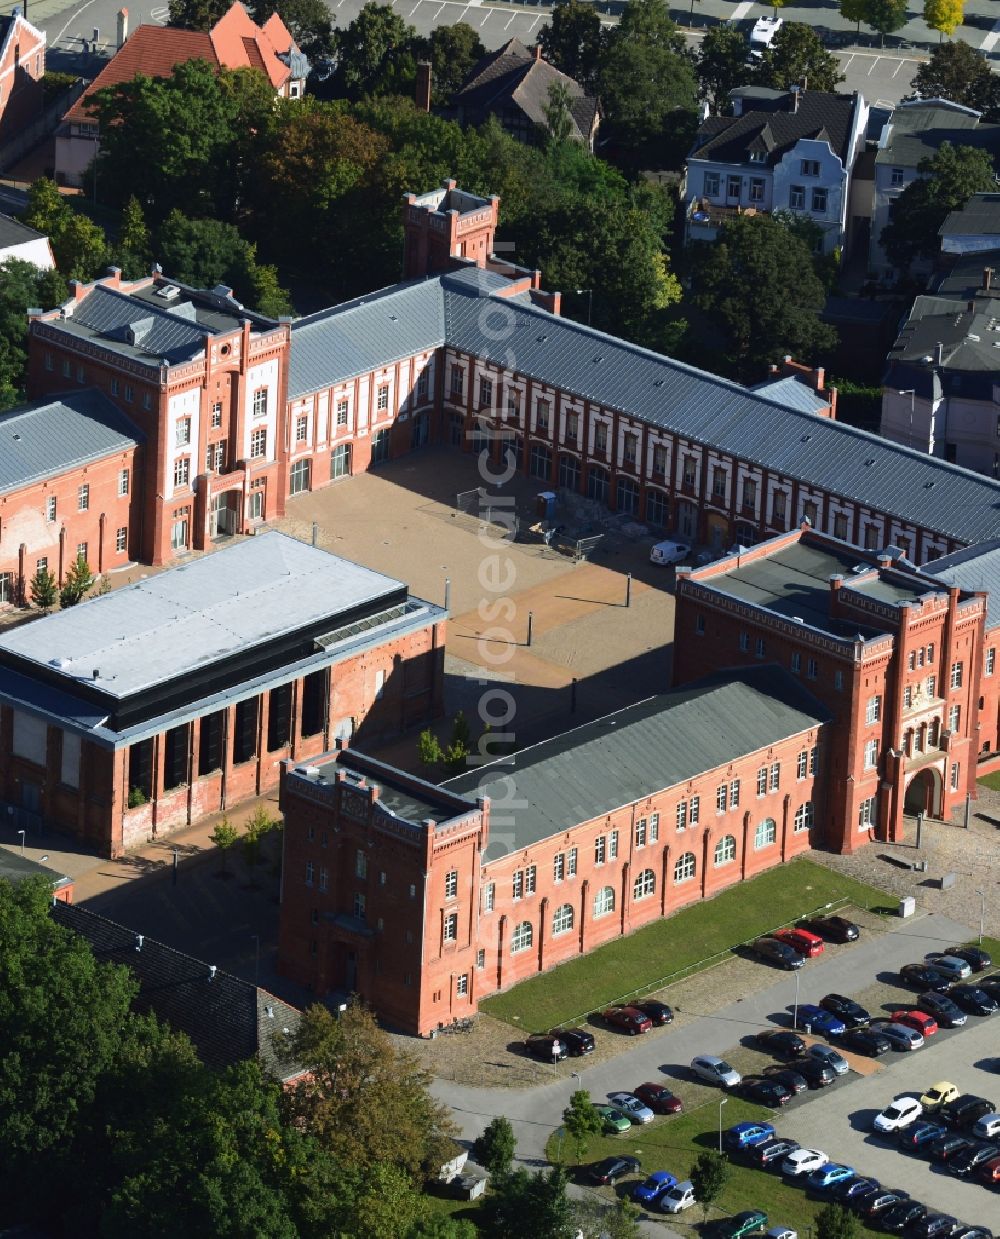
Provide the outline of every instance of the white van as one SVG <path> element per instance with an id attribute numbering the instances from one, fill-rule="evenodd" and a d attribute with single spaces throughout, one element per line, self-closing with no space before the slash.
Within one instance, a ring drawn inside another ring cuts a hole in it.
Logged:
<path id="1" fill-rule="evenodd" d="M 650 563 L 663 565 L 676 564 L 687 558 L 691 550 L 691 545 L 673 541 L 662 541 L 653 546 L 650 553 Z"/>
<path id="2" fill-rule="evenodd" d="M 783 25 L 783 18 L 776 16 L 761 16 L 755 23 L 750 34 L 750 54 L 753 59 L 760 59 L 764 51 L 771 47 L 776 35 Z"/>

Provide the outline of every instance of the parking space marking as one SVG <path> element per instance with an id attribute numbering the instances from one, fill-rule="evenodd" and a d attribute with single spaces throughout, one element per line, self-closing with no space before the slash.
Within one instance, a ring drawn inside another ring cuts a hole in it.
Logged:
<path id="1" fill-rule="evenodd" d="M 868 76 L 871 76 L 880 61 L 881 57 L 876 57 L 871 66 L 868 72 Z"/>
<path id="2" fill-rule="evenodd" d="M 503 29 L 506 30 L 514 20 L 517 14 L 512 13 L 511 17 L 508 20 Z"/>
<path id="3" fill-rule="evenodd" d="M 486 24 L 486 22 L 492 14 L 492 10 L 489 10 L 484 13 L 484 17 L 480 23 L 480 29 Z"/>
<path id="4" fill-rule="evenodd" d="M 1000 42 L 1000 19 L 994 23 L 993 29 L 984 37 L 979 49 L 986 53 L 991 53 L 999 40 Z"/>
<path id="5" fill-rule="evenodd" d="M 743 0 L 743 2 L 739 3 L 732 16 L 730 21 L 739 21 L 744 19 L 753 7 L 751 0 Z"/>
<path id="6" fill-rule="evenodd" d="M 893 74 L 893 78 L 895 78 L 900 70 L 906 62 L 900 60 Z"/>
<path id="7" fill-rule="evenodd" d="M 444 10 L 446 6 L 443 2 L 431 20 L 436 23 L 441 14 Z"/>
<path id="8" fill-rule="evenodd" d="M 849 69 L 855 57 L 854 53 L 850 53 L 846 61 L 842 63 L 842 69 L 846 71 Z"/>

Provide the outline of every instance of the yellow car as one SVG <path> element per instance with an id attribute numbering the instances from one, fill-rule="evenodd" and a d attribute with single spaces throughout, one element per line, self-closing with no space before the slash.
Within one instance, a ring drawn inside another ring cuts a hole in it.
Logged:
<path id="1" fill-rule="evenodd" d="M 956 1098 L 959 1094 L 958 1087 L 947 1081 L 939 1081 L 931 1086 L 919 1099 L 925 1111 L 933 1111 Z"/>

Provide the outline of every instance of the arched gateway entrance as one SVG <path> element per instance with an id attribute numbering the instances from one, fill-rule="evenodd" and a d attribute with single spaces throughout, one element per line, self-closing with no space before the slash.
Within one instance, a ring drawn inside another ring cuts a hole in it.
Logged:
<path id="1" fill-rule="evenodd" d="M 904 798 L 904 813 L 911 816 L 922 813 L 927 817 L 940 817 L 942 809 L 942 777 L 940 771 L 933 767 L 926 767 L 915 774 L 907 785 Z"/>

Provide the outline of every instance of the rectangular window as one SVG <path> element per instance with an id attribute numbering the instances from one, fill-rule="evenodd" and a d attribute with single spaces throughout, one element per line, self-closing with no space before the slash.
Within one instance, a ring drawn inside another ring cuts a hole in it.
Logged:
<path id="1" fill-rule="evenodd" d="M 726 495 L 728 475 L 726 471 L 716 467 L 713 471 L 713 493 L 715 497 L 724 499 Z"/>
<path id="2" fill-rule="evenodd" d="M 912 686 L 908 685 L 904 687 L 903 702 L 904 708 L 909 709 L 912 705 L 912 701 L 913 691 Z"/>
<path id="3" fill-rule="evenodd" d="M 659 832 L 659 813 L 652 813 L 649 820 L 649 839 L 650 843 L 654 843 L 658 842 Z M 692 804 L 697 804 L 697 798 L 695 798 Z M 696 820 L 693 816 L 692 820 Z"/>
<path id="4" fill-rule="evenodd" d="M 353 914 L 356 919 L 362 921 L 366 920 L 366 896 L 360 892 L 355 892 L 353 902 Z"/>
<path id="5" fill-rule="evenodd" d="M 468 995 L 468 985 L 469 981 L 468 974 L 461 974 L 456 979 L 456 996 L 460 997 L 464 997 Z"/>
<path id="6" fill-rule="evenodd" d="M 784 523 L 786 516 L 786 494 L 782 491 L 778 491 L 774 493 L 772 503 L 772 523 Z"/>
<path id="7" fill-rule="evenodd" d="M 312 861 L 307 861 L 305 868 L 306 871 L 305 878 L 306 885 L 311 887 L 313 885 L 314 877 L 314 865 Z"/>
<path id="8" fill-rule="evenodd" d="M 491 407 L 493 399 L 493 382 L 491 379 L 481 376 L 479 382 L 479 403 L 480 407 Z"/>
<path id="9" fill-rule="evenodd" d="M 929 676 L 926 681 L 926 691 L 928 696 L 932 698 L 936 695 L 936 676 Z"/>
<path id="10" fill-rule="evenodd" d="M 417 380 L 417 386 L 416 388 L 418 400 L 424 401 L 427 397 L 429 388 L 429 373 L 426 367 L 420 371 Z"/>
<path id="11" fill-rule="evenodd" d="M 175 426 L 175 446 L 187 446 L 191 441 L 191 417 L 179 418 Z"/>
<path id="12" fill-rule="evenodd" d="M 954 705 L 949 708 L 948 721 L 949 730 L 953 732 L 958 732 L 960 727 L 961 709 L 960 705 Z"/>
<path id="13" fill-rule="evenodd" d="M 744 631 L 740 633 L 739 640 L 739 647 L 741 652 L 748 652 L 750 645 L 750 638 L 747 632 Z"/>
<path id="14" fill-rule="evenodd" d="M 82 542 L 77 544 L 76 551 L 77 558 L 81 558 L 88 561 L 88 554 L 89 548 L 87 542 Z"/>
<path id="15" fill-rule="evenodd" d="M 913 671 L 916 669 L 916 651 L 911 651 L 908 656 L 908 670 Z"/>
<path id="16" fill-rule="evenodd" d="M 536 866 L 532 865 L 527 868 L 525 872 L 525 893 L 532 896 L 536 891 L 536 879 L 537 873 Z"/>
<path id="17" fill-rule="evenodd" d="M 568 876 L 572 878 L 576 876 L 578 863 L 578 849 L 574 847 L 569 850 L 568 857 Z"/>
<path id="18" fill-rule="evenodd" d="M 53 371 L 53 358 L 50 351 L 46 350 L 44 354 L 44 367 L 46 371 Z M 113 386 L 117 380 L 112 380 Z M 117 394 L 116 389 L 114 394 Z"/>
<path id="19" fill-rule="evenodd" d="M 349 476 L 351 471 L 351 444 L 344 443 L 335 448 L 331 456 L 331 479 Z"/>
<path id="20" fill-rule="evenodd" d="M 216 429 L 220 428 L 222 424 L 222 417 L 223 407 L 222 402 L 214 402 L 211 407 L 210 424 L 211 428 Z"/>
<path id="21" fill-rule="evenodd" d="M 295 441 L 299 443 L 307 442 L 308 438 L 308 430 L 309 420 L 307 416 L 301 416 L 296 419 L 295 428 Z"/>
<path id="22" fill-rule="evenodd" d="M 698 824 L 700 819 L 700 796 L 693 796 L 690 802 L 689 813 L 689 820 L 692 825 Z"/>
<path id="23" fill-rule="evenodd" d="M 48 569 L 48 557 L 41 557 L 36 560 L 36 572 L 46 572 Z"/>
<path id="24" fill-rule="evenodd" d="M 821 214 L 825 214 L 827 210 L 828 192 L 826 188 L 813 188 L 811 196 L 811 209 L 813 213 Z"/>
<path id="25" fill-rule="evenodd" d="M 518 870 L 514 872 L 512 879 L 512 896 L 514 900 L 519 900 L 523 898 L 524 892 L 524 874 L 522 870 Z"/>
<path id="26" fill-rule="evenodd" d="M 538 400 L 536 408 L 536 427 L 539 432 L 544 433 L 548 432 L 550 422 L 551 404 L 550 400 Z"/>
<path id="27" fill-rule="evenodd" d="M 220 442 L 208 445 L 206 449 L 206 472 L 221 472 L 224 461 L 224 444 L 221 440 Z"/>
<path id="28" fill-rule="evenodd" d="M 486 954 L 484 949 L 479 949 L 477 952 L 476 964 L 477 970 L 482 970 L 485 966 L 485 958 Z"/>
<path id="29" fill-rule="evenodd" d="M 818 675 L 818 661 L 814 658 L 811 657 L 807 659 L 806 677 L 815 681 Z"/>
<path id="30" fill-rule="evenodd" d="M 820 171 L 820 166 L 818 160 L 804 159 L 800 161 L 800 171 L 802 176 L 818 176 Z"/>
<path id="31" fill-rule="evenodd" d="M 457 913 L 450 913 L 444 917 L 443 935 L 443 939 L 445 943 L 453 942 L 457 941 L 458 931 L 458 918 Z"/>
<path id="32" fill-rule="evenodd" d="M 905 169 L 895 167 L 890 169 L 890 188 L 900 188 L 903 186 L 905 177 Z"/>
<path id="33" fill-rule="evenodd" d="M 319 890 L 325 893 L 328 889 L 328 881 L 329 875 L 327 867 L 320 867 L 319 874 Z"/>
<path id="34" fill-rule="evenodd" d="M 843 691 L 844 685 L 844 678 L 842 670 L 835 670 L 834 675 L 834 687 L 835 691 Z"/>
<path id="35" fill-rule="evenodd" d="M 458 889 L 458 872 L 453 870 L 446 873 L 445 886 L 445 898 L 452 899 L 457 897 Z"/>
<path id="36" fill-rule="evenodd" d="M 734 809 L 739 807 L 740 799 L 740 779 L 733 779 L 730 784 L 730 808 Z"/>
<path id="37" fill-rule="evenodd" d="M 780 763 L 771 763 L 769 775 L 769 790 L 773 792 L 779 790 L 780 782 Z"/>
<path id="38" fill-rule="evenodd" d="M 718 196 L 720 188 L 720 177 L 718 173 L 714 172 L 705 172 L 703 182 L 703 194 L 708 197 L 714 197 Z"/>
<path id="39" fill-rule="evenodd" d="M 185 456 L 176 460 L 174 466 L 174 486 L 179 487 L 188 486 L 190 479 L 190 457 Z"/>
<path id="40" fill-rule="evenodd" d="M 265 387 L 255 389 L 253 396 L 252 413 L 253 418 L 260 418 L 266 416 L 268 409 L 268 389 Z"/>
<path id="41" fill-rule="evenodd" d="M 606 858 L 606 837 L 602 835 L 595 838 L 595 865 L 604 865 Z"/>
<path id="42" fill-rule="evenodd" d="M 566 417 L 566 440 L 576 444 L 579 436 L 579 415 L 575 413 L 569 413 Z"/>
<path id="43" fill-rule="evenodd" d="M 120 497 L 129 495 L 130 479 L 130 473 L 129 469 L 123 469 L 119 471 L 118 482 L 118 494 Z"/>
<path id="44" fill-rule="evenodd" d="M 595 425 L 595 451 L 606 455 L 608 439 L 608 433 L 607 426 L 602 423 Z"/>
<path id="45" fill-rule="evenodd" d="M 805 778 L 807 774 L 808 764 L 808 754 L 805 749 L 798 754 L 796 770 L 796 777 L 800 780 Z"/>
<path id="46" fill-rule="evenodd" d="M 759 204 L 763 203 L 765 194 L 765 183 L 764 178 L 750 177 L 749 199 L 752 204 Z"/>
<path id="47" fill-rule="evenodd" d="M 389 384 L 383 384 L 378 387 L 377 394 L 376 409 L 382 411 L 387 410 L 389 406 Z"/>
<path id="48" fill-rule="evenodd" d="M 877 803 L 875 797 L 870 797 L 862 802 L 859 809 L 859 830 L 864 831 L 872 829 L 877 825 Z"/>
<path id="49" fill-rule="evenodd" d="M 554 882 L 558 883 L 563 881 L 565 877 L 565 853 L 559 853 L 555 855 L 553 862 L 553 878 Z"/>
<path id="50" fill-rule="evenodd" d="M 950 680 L 950 685 L 951 689 L 957 689 L 962 686 L 963 676 L 963 666 L 962 662 L 956 662 L 951 665 Z"/>
<path id="51" fill-rule="evenodd" d="M 680 801 L 676 808 L 676 828 L 679 832 L 685 830 L 687 826 L 687 811 L 688 807 L 686 801 Z"/>
<path id="52" fill-rule="evenodd" d="M 726 812 L 728 803 L 728 786 L 724 783 L 717 787 L 716 800 L 717 812 L 722 813 Z"/>
<path id="53" fill-rule="evenodd" d="M 116 532 L 116 553 L 124 553 L 127 548 L 127 527 L 119 527 Z"/>
<path id="54" fill-rule="evenodd" d="M 72 375 L 72 364 L 68 359 L 64 359 L 62 363 L 62 371 L 63 377 L 70 378 Z"/>
<path id="55" fill-rule="evenodd" d="M 803 210 L 805 207 L 805 190 L 804 186 L 798 185 L 791 185 L 789 193 L 789 205 L 792 210 Z"/>
<path id="56" fill-rule="evenodd" d="M 349 404 L 347 400 L 339 400 L 336 406 L 336 425 L 339 427 L 348 425 Z"/>
<path id="57" fill-rule="evenodd" d="M 495 905 L 495 883 L 489 883 L 484 890 L 484 912 L 489 913 L 493 912 Z"/>
<path id="58" fill-rule="evenodd" d="M 88 483 L 78 487 L 78 511 L 85 511 L 89 509 L 89 501 L 90 489 Z"/>
<path id="59" fill-rule="evenodd" d="M 635 843 L 634 845 L 637 849 L 645 846 L 647 839 L 647 822 L 645 818 L 636 820 L 634 832 Z"/>
<path id="60" fill-rule="evenodd" d="M 311 459 L 303 458 L 296 461 L 290 470 L 289 479 L 289 494 L 295 495 L 307 492 L 310 488 L 311 474 Z"/>
<path id="61" fill-rule="evenodd" d="M 767 767 L 761 767 L 757 773 L 757 796 L 765 796 L 767 789 L 767 780 L 768 772 Z"/>
<path id="62" fill-rule="evenodd" d="M 619 849 L 619 832 L 615 830 L 610 833 L 609 842 L 609 859 L 613 860 L 617 858 Z"/>
<path id="63" fill-rule="evenodd" d="M 991 648 L 986 651 L 985 668 L 985 675 L 990 676 L 994 674 L 995 666 L 995 656 L 996 652 L 995 648 Z"/>
<path id="64" fill-rule="evenodd" d="M 790 669 L 793 674 L 801 674 L 801 653 L 797 651 L 792 653 L 791 658 Z"/>
<path id="65" fill-rule="evenodd" d="M 809 760 L 809 771 L 810 775 L 815 777 L 818 772 L 818 746 L 813 746 L 810 751 Z"/>
<path id="66" fill-rule="evenodd" d="M 453 397 L 461 398 L 464 390 L 464 372 L 460 367 L 453 365 L 450 370 L 450 390 Z"/>
<path id="67" fill-rule="evenodd" d="M 755 656 L 758 658 L 763 658 L 765 654 L 765 642 L 763 637 L 757 637 L 755 640 Z"/>
<path id="68" fill-rule="evenodd" d="M 251 459 L 258 459 L 266 457 L 267 451 L 267 431 L 265 427 L 252 432 L 250 442 L 250 455 Z"/>
<path id="69" fill-rule="evenodd" d="M 950 769 L 950 786 L 952 791 L 958 791 L 960 778 L 960 763 L 952 763 Z"/>
<path id="70" fill-rule="evenodd" d="M 757 490 L 756 482 L 750 479 L 744 479 L 743 484 L 742 505 L 744 509 L 752 509 L 755 507 Z"/>
<path id="71" fill-rule="evenodd" d="M 870 698 L 867 703 L 866 710 L 866 724 L 872 724 L 881 720 L 881 697 L 877 695 Z"/>
<path id="72" fill-rule="evenodd" d="M 705 617 L 702 613 L 696 616 L 695 623 L 695 634 L 701 636 L 705 634 Z"/>
<path id="73" fill-rule="evenodd" d="M 876 769 L 878 761 L 878 740 L 872 739 L 865 742 L 864 753 L 864 766 L 866 770 Z"/>
<path id="74" fill-rule="evenodd" d="M 2 572 L 0 575 L 0 603 L 8 603 L 14 600 L 13 594 L 12 575 L 10 572 Z"/>

